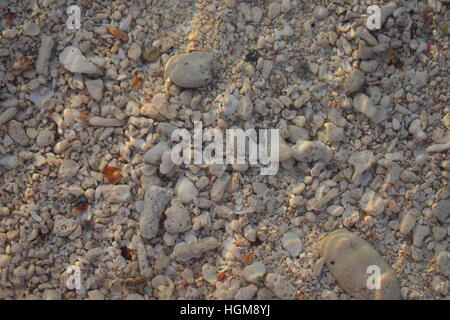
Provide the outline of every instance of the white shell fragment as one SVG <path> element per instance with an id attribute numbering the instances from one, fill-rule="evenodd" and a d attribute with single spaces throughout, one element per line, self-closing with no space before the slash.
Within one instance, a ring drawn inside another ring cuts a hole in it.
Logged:
<path id="1" fill-rule="evenodd" d="M 102 193 L 105 199 L 110 202 L 115 203 L 119 203 L 128 201 L 131 197 L 131 191 L 129 186 L 127 185 L 106 185 L 102 186 Z"/>
<path id="2" fill-rule="evenodd" d="M 97 74 L 99 71 L 95 65 L 86 59 L 78 48 L 72 46 L 68 46 L 60 53 L 59 58 L 60 61 L 67 70 L 74 73 Z"/>
<path id="3" fill-rule="evenodd" d="M 216 249 L 220 244 L 218 240 L 212 237 L 208 237 L 200 240 L 198 242 L 190 243 L 185 243 L 177 245 L 174 249 L 173 254 L 176 258 L 182 261 L 187 261 L 193 258 L 200 257 L 204 253 Z"/>

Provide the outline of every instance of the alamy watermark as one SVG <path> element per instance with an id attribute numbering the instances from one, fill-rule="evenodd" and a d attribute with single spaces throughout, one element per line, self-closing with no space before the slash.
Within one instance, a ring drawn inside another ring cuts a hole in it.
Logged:
<path id="1" fill-rule="evenodd" d="M 76 5 L 72 5 L 67 8 L 66 13 L 67 11 L 68 17 L 66 23 L 67 28 L 71 30 L 77 30 L 81 28 L 81 8 Z"/>
<path id="2" fill-rule="evenodd" d="M 71 265 L 67 267 L 65 274 L 67 275 L 67 279 L 65 280 L 65 284 L 68 289 L 71 290 L 76 290 L 78 291 L 82 289 L 81 270 L 79 266 L 73 265 Z"/>
<path id="3" fill-rule="evenodd" d="M 183 163 L 187 165 L 192 163 L 200 165 L 205 164 L 246 164 L 248 155 L 248 165 L 261 165 L 261 175 L 274 175 L 278 172 L 279 166 L 279 129 L 259 129 L 257 133 L 255 129 L 247 129 L 245 132 L 240 128 L 226 130 L 225 139 L 221 130 L 216 128 L 203 130 L 202 122 L 196 120 L 194 123 L 193 135 L 186 129 L 175 129 L 171 136 L 172 142 L 180 142 L 172 148 L 171 155 L 171 159 L 173 163 L 179 165 Z M 203 147 L 203 141 L 212 141 L 204 149 Z"/>
<path id="4" fill-rule="evenodd" d="M 377 265 L 371 265 L 367 267 L 367 274 L 371 274 L 370 275 L 367 279 L 366 284 L 368 289 L 371 290 L 377 290 L 381 288 L 381 270 L 379 266 Z"/>
<path id="5" fill-rule="evenodd" d="M 370 5 L 367 9 L 367 13 L 370 14 L 366 21 L 366 25 L 369 30 L 377 30 L 381 29 L 381 10 L 379 6 L 375 5 Z"/>

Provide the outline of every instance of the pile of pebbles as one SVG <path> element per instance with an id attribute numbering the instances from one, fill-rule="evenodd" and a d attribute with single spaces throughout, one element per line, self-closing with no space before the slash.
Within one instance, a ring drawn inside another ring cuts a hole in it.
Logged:
<path id="1" fill-rule="evenodd" d="M 143 0 L 132 2 L 117 0 L 107 5 L 101 0 L 81 0 L 81 29 L 68 29 L 66 12 L 57 1 L 35 2 L 0 0 L 1 25 L 0 59 L 0 299 L 448 299 L 450 295 L 450 186 L 449 36 L 450 8 L 444 0 L 380 2 L 382 29 L 366 29 L 367 7 L 364 1 L 224 0 Z M 178 128 L 193 132 L 194 121 L 201 121 L 204 129 L 278 129 L 280 133 L 279 170 L 276 175 L 262 176 L 258 166 L 232 164 L 177 165 L 171 161 L 171 133 Z M 381 289 L 367 288 L 367 267 L 378 265 L 382 274 Z M 74 269 L 79 271 L 78 287 L 68 285 Z"/>

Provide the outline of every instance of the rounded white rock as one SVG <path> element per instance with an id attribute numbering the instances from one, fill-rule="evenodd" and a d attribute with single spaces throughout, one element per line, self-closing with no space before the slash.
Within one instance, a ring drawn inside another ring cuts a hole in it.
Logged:
<path id="1" fill-rule="evenodd" d="M 49 145 L 53 143 L 54 141 L 54 134 L 52 131 L 48 130 L 44 130 L 40 132 L 36 139 L 36 142 L 39 147 L 44 147 Z"/>
<path id="2" fill-rule="evenodd" d="M 302 242 L 296 234 L 292 232 L 288 232 L 283 235 L 281 242 L 284 249 L 288 251 L 292 258 L 293 257 L 298 257 L 298 256 L 302 250 L 302 246 L 303 246 Z"/>
<path id="3" fill-rule="evenodd" d="M 266 272 L 266 268 L 264 264 L 262 262 L 256 261 L 255 262 L 247 266 L 243 269 L 242 274 L 243 278 L 248 281 L 256 284 L 262 279 Z"/>
<path id="4" fill-rule="evenodd" d="M 40 31 L 40 26 L 35 23 L 26 23 L 23 30 L 25 35 L 30 36 L 35 36 L 39 35 Z"/>
<path id="5" fill-rule="evenodd" d="M 178 180 L 178 181 L 175 187 L 175 193 L 179 201 L 183 203 L 188 203 L 192 201 L 198 194 L 198 191 L 193 182 L 186 178 L 187 177 L 183 177 Z"/>
<path id="6" fill-rule="evenodd" d="M 166 62 L 164 73 L 164 78 L 169 79 L 178 86 L 188 88 L 196 88 L 204 86 L 208 84 L 213 80 L 215 59 L 212 55 L 206 52 L 190 52 L 192 53 L 179 54 L 172 57 Z"/>

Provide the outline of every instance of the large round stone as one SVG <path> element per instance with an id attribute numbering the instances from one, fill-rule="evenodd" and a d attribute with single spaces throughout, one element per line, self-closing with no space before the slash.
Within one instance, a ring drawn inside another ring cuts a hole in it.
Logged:
<path id="1" fill-rule="evenodd" d="M 326 236 L 319 244 L 319 253 L 325 260 L 326 265 L 342 289 L 357 299 L 364 300 L 395 300 L 400 299 L 400 283 L 393 270 L 383 259 L 379 254 L 368 242 L 357 235 L 344 229 L 339 229 Z"/>
<path id="2" fill-rule="evenodd" d="M 165 67 L 164 78 L 169 79 L 178 86 L 186 88 L 196 88 L 204 86 L 208 84 L 213 80 L 215 59 L 212 55 L 206 52 L 190 52 L 192 53 L 179 54 L 174 56 L 168 60 Z"/>

